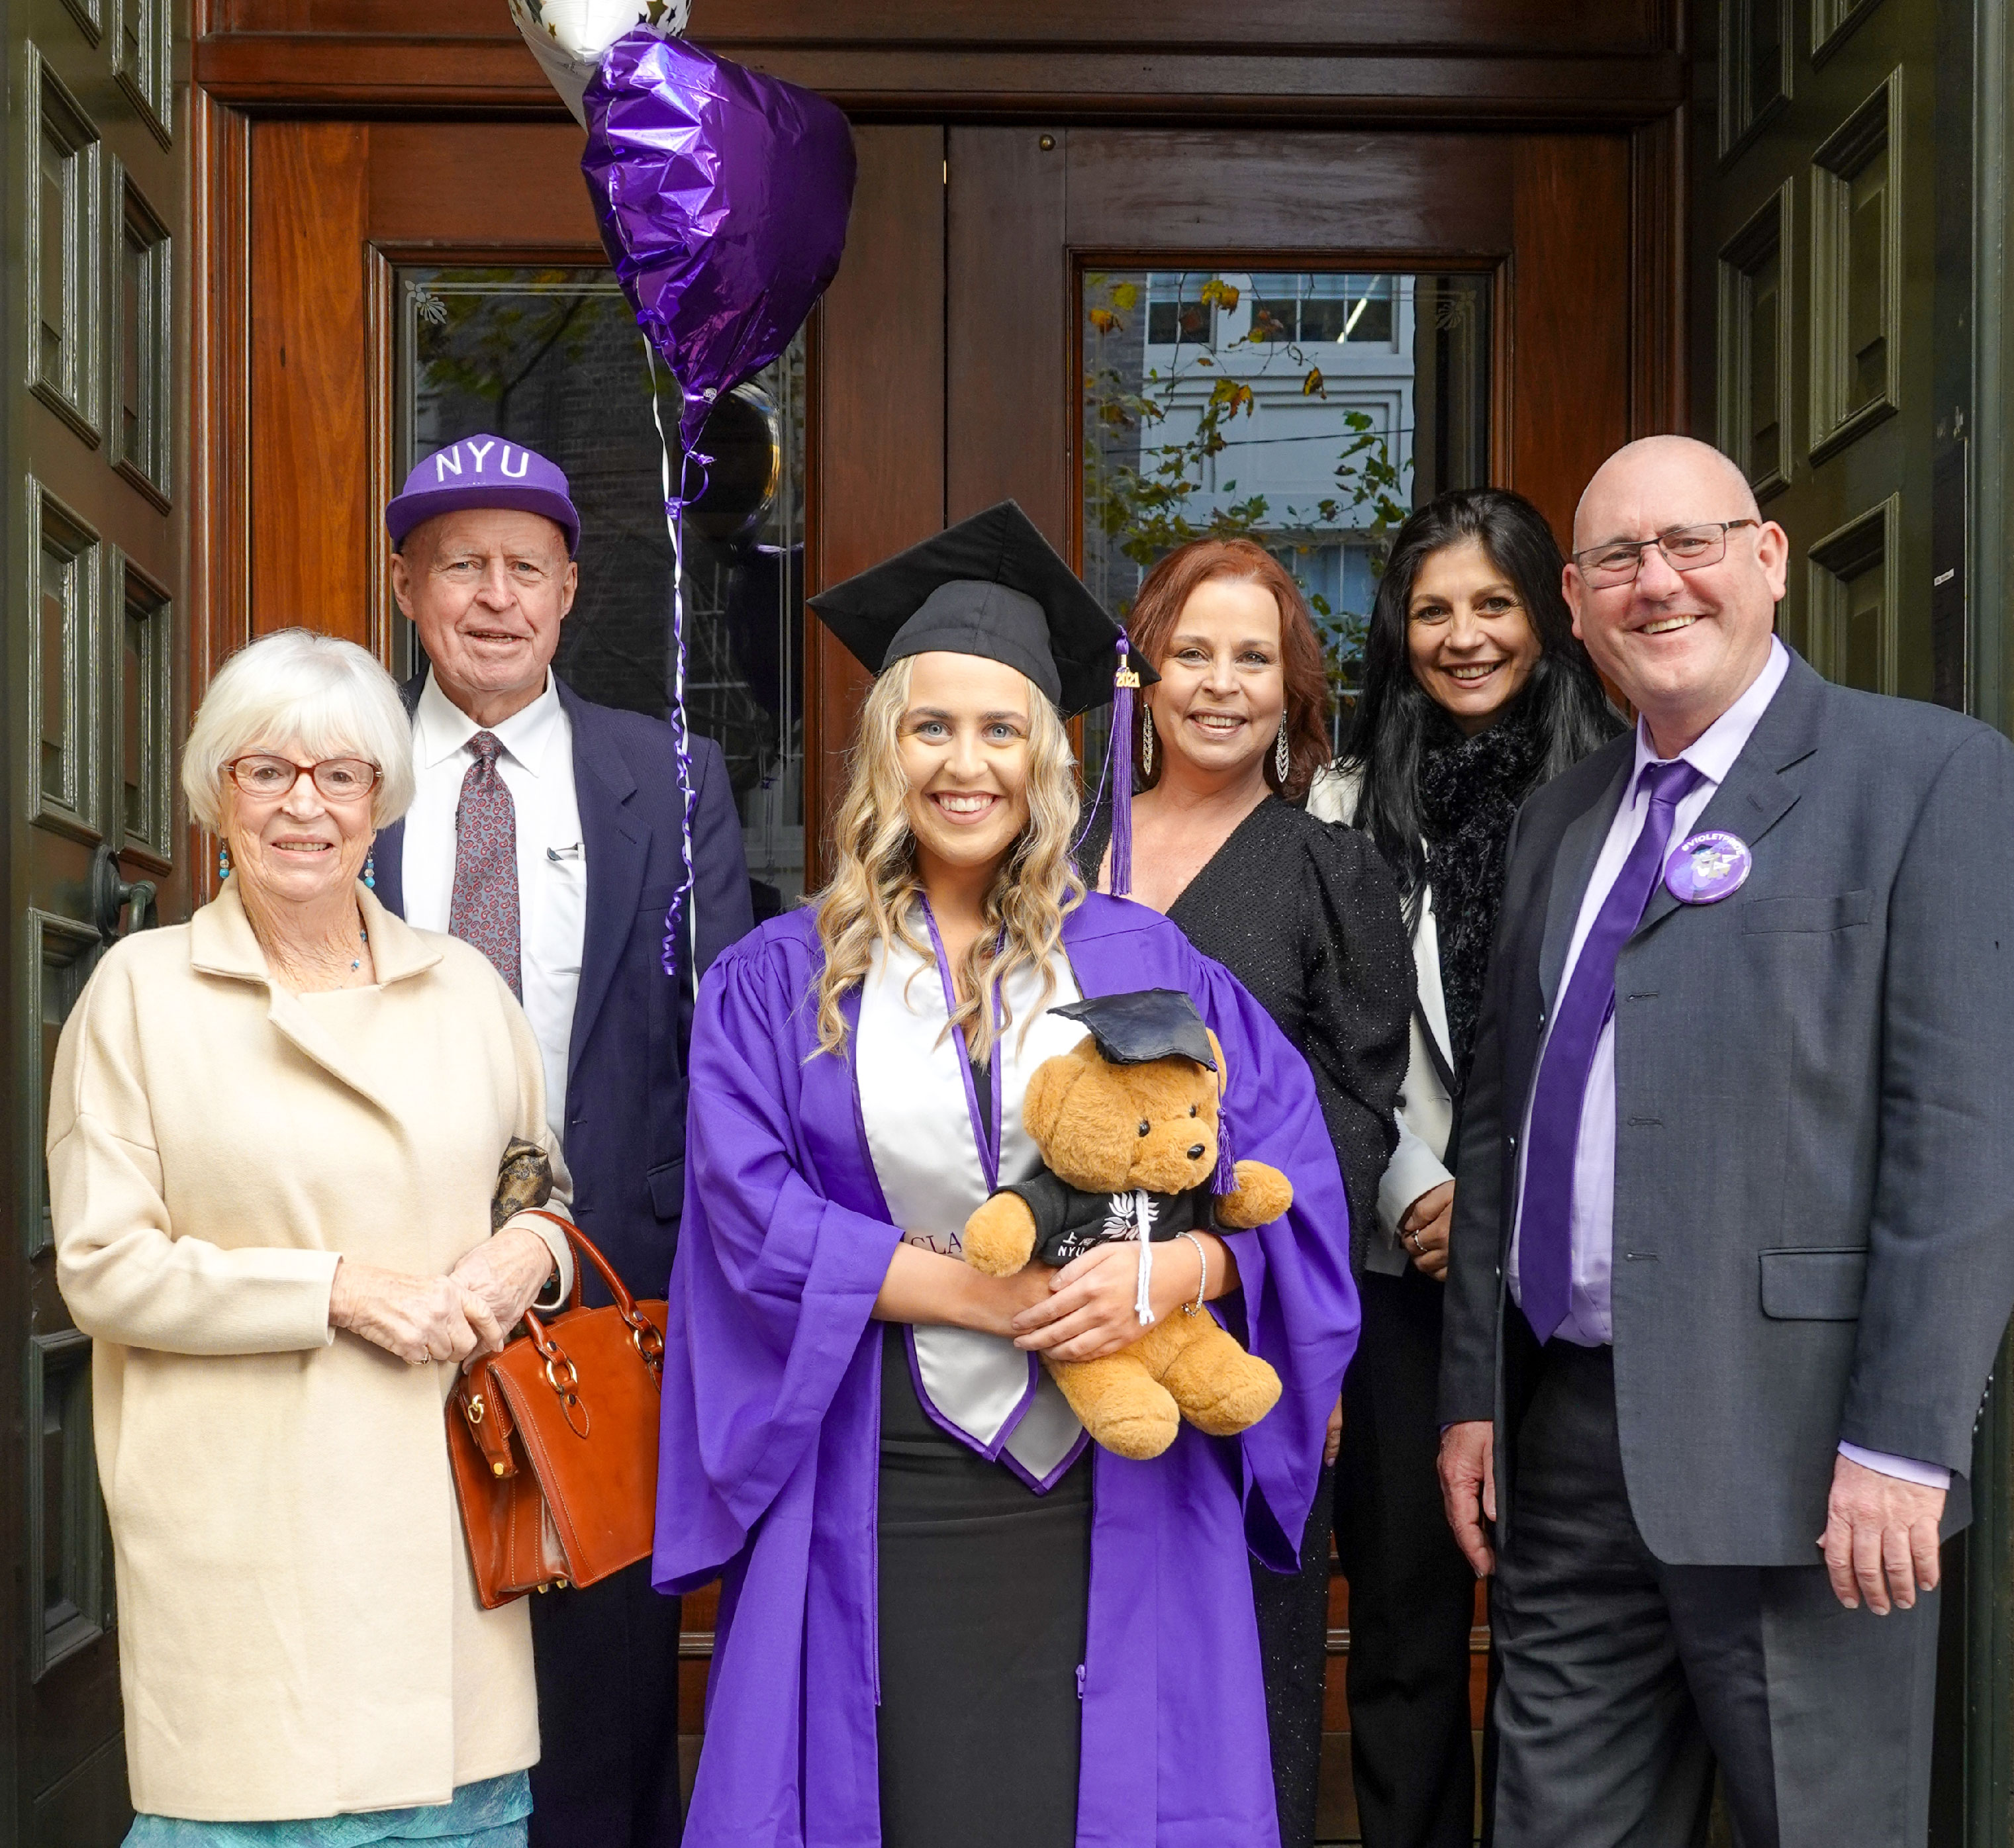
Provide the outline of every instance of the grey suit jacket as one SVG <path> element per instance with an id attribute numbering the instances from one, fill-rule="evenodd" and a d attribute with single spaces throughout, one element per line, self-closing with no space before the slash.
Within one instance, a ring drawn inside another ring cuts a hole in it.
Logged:
<path id="1" fill-rule="evenodd" d="M 1981 723 L 1932 706 L 1835 688 L 1798 658 L 1697 826 L 1734 833 L 1754 851 L 1748 882 L 1722 903 L 1684 907 L 1660 887 L 1618 961 L 1615 1020 L 1617 1126 L 1613 1310 L 1617 1411 L 1632 1510 L 1652 1553 L 1670 1563 L 1812 1564 L 1839 1441 L 1948 1466 L 1955 1473 L 1946 1531 L 1968 1520 L 1973 1428 L 1995 1349 L 2014 1304 L 2014 747 Z M 1532 795 L 1520 814 L 1507 854 L 1507 887 L 1462 1123 L 1441 1378 L 1444 1421 L 1494 1418 L 1504 1464 L 1536 1344 L 1502 1281 L 1513 1222 L 1516 1150 L 1543 1032 L 1580 903 L 1633 761 L 1627 734 Z M 1514 1468 L 1499 1470 L 1503 1517 L 1514 1520 Z"/>

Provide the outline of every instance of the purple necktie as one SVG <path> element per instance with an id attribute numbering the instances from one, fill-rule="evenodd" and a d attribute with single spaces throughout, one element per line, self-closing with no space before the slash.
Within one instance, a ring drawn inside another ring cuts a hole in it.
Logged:
<path id="1" fill-rule="evenodd" d="M 1539 1068 L 1530 1114 L 1518 1236 L 1521 1307 L 1538 1339 L 1548 1341 L 1566 1317 L 1570 1306 L 1574 1170 L 1584 1098 L 1597 1045 L 1614 1008 L 1615 970 L 1620 950 L 1636 929 L 1657 883 L 1678 805 L 1701 779 L 1700 772 L 1683 760 L 1646 764 L 1640 781 L 1650 797 L 1646 819 L 1589 933 L 1557 1009 Z"/>
<path id="2" fill-rule="evenodd" d="M 521 1002 L 519 898 L 514 804 L 496 765 L 502 742 L 486 729 L 473 734 L 467 747 L 475 757 L 464 776 L 457 814 L 457 847 L 449 930 L 485 954 Z"/>

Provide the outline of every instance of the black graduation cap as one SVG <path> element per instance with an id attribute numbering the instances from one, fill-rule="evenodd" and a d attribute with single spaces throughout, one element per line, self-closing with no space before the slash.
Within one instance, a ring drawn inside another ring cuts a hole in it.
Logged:
<path id="1" fill-rule="evenodd" d="M 1111 1062 L 1131 1065 L 1171 1056 L 1186 1057 L 1214 1071 L 1217 1065 L 1206 1026 L 1190 995 L 1179 990 L 1154 989 L 1116 995 L 1097 997 L 1052 1008 L 1050 1012 L 1080 1022 L 1088 1029 L 1102 1055 Z"/>
<path id="2" fill-rule="evenodd" d="M 812 607 L 862 664 L 876 675 L 897 661 L 934 650 L 970 654 L 998 661 L 1024 673 L 1070 718 L 1113 698 L 1116 646 L 1124 634 L 1014 501 L 1007 500 L 809 600 Z M 1135 656 L 1127 663 L 1143 682 L 1152 683 L 1159 676 Z"/>

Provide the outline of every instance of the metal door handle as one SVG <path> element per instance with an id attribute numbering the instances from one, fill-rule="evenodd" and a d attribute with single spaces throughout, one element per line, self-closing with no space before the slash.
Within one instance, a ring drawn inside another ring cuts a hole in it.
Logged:
<path id="1" fill-rule="evenodd" d="M 158 922 L 156 886 L 153 881 L 144 879 L 127 881 L 122 878 L 115 852 L 109 844 L 102 844 L 93 856 L 90 881 L 92 917 L 103 943 L 109 945 L 122 937 Z"/>

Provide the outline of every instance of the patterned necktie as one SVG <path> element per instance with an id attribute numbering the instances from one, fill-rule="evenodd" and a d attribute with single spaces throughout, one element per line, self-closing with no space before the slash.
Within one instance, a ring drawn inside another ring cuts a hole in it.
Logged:
<path id="1" fill-rule="evenodd" d="M 1700 772 L 1682 760 L 1645 765 L 1640 783 L 1650 793 L 1649 813 L 1585 940 L 1554 1017 L 1536 1077 L 1529 1123 L 1519 1230 L 1519 1279 L 1522 1312 L 1541 1342 L 1549 1340 L 1566 1317 L 1570 1306 L 1574 1169 L 1584 1099 L 1597 1045 L 1614 1008 L 1615 971 L 1620 950 L 1636 928 L 1657 882 L 1678 805 L 1701 779 Z"/>
<path id="2" fill-rule="evenodd" d="M 496 765 L 503 746 L 495 734 L 486 730 L 475 732 L 467 745 L 475 759 L 464 775 L 457 815 L 457 849 L 449 929 L 486 955 L 521 1002 L 520 914 L 514 804 Z"/>

